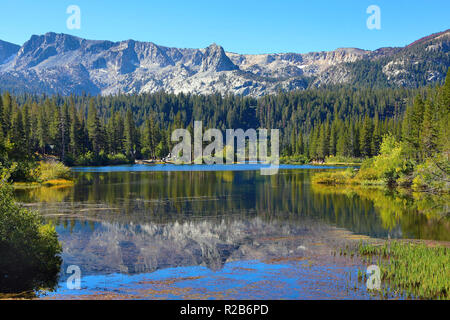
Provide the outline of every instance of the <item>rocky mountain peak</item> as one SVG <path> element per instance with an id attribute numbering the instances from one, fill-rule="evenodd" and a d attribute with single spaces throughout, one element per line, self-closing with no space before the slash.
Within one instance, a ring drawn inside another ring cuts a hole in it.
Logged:
<path id="1" fill-rule="evenodd" d="M 212 71 L 216 72 L 236 70 L 240 68 L 234 64 L 226 54 L 223 48 L 217 44 L 213 43 L 205 49 L 202 61 L 201 70 L 203 72 L 208 71 Z"/>
<path id="2" fill-rule="evenodd" d="M 214 43 L 204 49 L 174 48 L 161 46 L 154 43 L 131 40 L 116 42 L 104 40 L 88 40 L 69 35 L 50 32 L 43 35 L 33 35 L 22 47 L 0 40 L 0 90 L 12 90 L 16 92 L 38 92 L 68 94 L 85 92 L 93 94 L 139 93 L 162 91 L 180 93 L 210 94 L 215 93 L 260 96 L 277 92 L 303 89 L 308 87 L 335 84 L 350 84 L 391 85 L 415 87 L 426 84 L 443 81 L 450 62 L 450 31 L 446 30 L 421 39 L 406 47 L 382 48 L 372 51 L 353 48 L 341 48 L 331 51 L 299 53 L 245 54 L 226 52 L 221 46 Z"/>

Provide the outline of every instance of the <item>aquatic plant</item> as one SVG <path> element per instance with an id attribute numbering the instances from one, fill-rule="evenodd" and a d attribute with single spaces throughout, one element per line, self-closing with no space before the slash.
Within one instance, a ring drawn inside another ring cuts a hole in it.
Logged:
<path id="1" fill-rule="evenodd" d="M 416 243 L 393 241 L 389 241 L 382 245 L 378 246 L 366 243 L 360 243 L 358 247 L 358 253 L 362 256 L 368 258 L 367 262 L 374 259 L 376 260 L 381 272 L 381 280 L 384 284 L 384 292 L 385 296 L 400 296 L 413 298 L 430 299 L 450 299 L 450 248 L 438 245 L 434 246 L 429 246 L 422 243 Z M 357 277 L 363 280 L 360 272 Z"/>
<path id="2" fill-rule="evenodd" d="M 38 169 L 39 167 L 40 176 L 39 178 L 40 182 L 44 182 L 54 180 L 61 179 L 70 180 L 70 169 L 60 162 L 48 162 L 40 161 Z"/>

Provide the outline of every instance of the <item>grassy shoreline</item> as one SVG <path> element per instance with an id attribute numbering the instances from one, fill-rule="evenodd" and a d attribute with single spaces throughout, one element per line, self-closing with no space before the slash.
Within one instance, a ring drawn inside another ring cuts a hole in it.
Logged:
<path id="1" fill-rule="evenodd" d="M 31 166 L 25 171 L 24 179 L 17 180 L 11 179 L 13 188 L 18 189 L 31 188 L 44 186 L 48 187 L 59 186 L 70 186 L 74 184 L 73 178 L 70 173 L 70 168 L 66 166 L 62 163 L 57 161 L 40 161 Z M 12 171 L 16 170 L 17 166 L 18 165 L 14 165 L 8 170 Z"/>
<path id="2" fill-rule="evenodd" d="M 72 180 L 64 179 L 53 179 L 48 181 L 40 182 L 14 182 L 12 185 L 14 189 L 23 189 L 41 187 L 45 186 L 46 187 L 55 187 L 68 186 L 72 186 L 76 183 Z"/>
<path id="3" fill-rule="evenodd" d="M 333 171 L 321 172 L 314 174 L 312 178 L 312 183 L 316 184 L 331 185 L 346 185 L 377 186 L 382 187 L 387 185 L 385 181 L 381 179 L 374 179 L 374 177 L 368 177 L 364 173 L 359 175 L 360 171 L 351 168 L 347 168 L 346 170 Z"/>
<path id="4" fill-rule="evenodd" d="M 362 266 L 357 268 L 357 279 L 349 277 L 349 285 L 353 286 L 350 281 L 356 281 L 360 283 L 365 283 L 371 294 L 382 299 L 425 299 L 450 300 L 450 245 L 450 241 L 418 239 L 398 239 L 392 240 L 362 236 L 352 233 L 344 233 L 342 237 L 348 241 L 335 247 L 335 251 L 330 252 L 332 256 L 344 257 L 350 261 L 357 259 Z M 374 280 L 373 273 L 369 272 L 369 266 L 377 266 L 379 270 L 379 278 L 380 282 L 378 288 L 369 289 L 368 279 Z"/>
<path id="5" fill-rule="evenodd" d="M 417 241 L 407 241 L 386 241 L 380 245 L 360 242 L 357 249 L 357 254 L 365 260 L 367 264 L 371 264 L 375 262 L 380 269 L 380 278 L 382 286 L 379 291 L 385 298 L 394 297 L 399 297 L 426 299 L 450 299 L 450 251 L 450 244 L 446 243 L 443 244 Z M 366 272 L 361 270 L 358 273 L 358 281 L 366 280 Z"/>

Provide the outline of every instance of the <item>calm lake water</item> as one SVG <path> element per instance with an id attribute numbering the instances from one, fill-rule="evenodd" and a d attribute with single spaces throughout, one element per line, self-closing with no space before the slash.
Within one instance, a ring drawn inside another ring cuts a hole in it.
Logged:
<path id="1" fill-rule="evenodd" d="M 310 176 L 318 170 L 337 170 L 328 168 L 308 166 L 281 166 L 278 174 L 270 176 L 260 174 L 259 165 L 235 165 L 213 166 L 135 165 L 125 166 L 74 168 L 73 173 L 76 183 L 73 187 L 47 187 L 16 191 L 16 198 L 27 207 L 38 210 L 47 220 L 53 222 L 63 244 L 63 263 L 58 287 L 54 291 L 40 294 L 42 298 L 109 298 L 154 299 L 160 298 L 315 299 L 343 298 L 358 299 L 377 298 L 367 293 L 364 283 L 355 282 L 358 268 L 366 269 L 358 260 L 335 256 L 331 253 L 357 235 L 384 238 L 407 238 L 449 240 L 450 223 L 440 215 L 448 199 L 437 200 L 378 190 L 359 188 L 339 188 L 311 185 Z M 66 272 L 70 265 L 80 266 L 81 274 L 81 290 L 68 289 L 67 280 L 71 274 Z"/>

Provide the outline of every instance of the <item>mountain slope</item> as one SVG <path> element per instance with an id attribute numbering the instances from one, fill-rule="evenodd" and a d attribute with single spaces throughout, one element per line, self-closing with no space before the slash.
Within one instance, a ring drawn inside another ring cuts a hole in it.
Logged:
<path id="1" fill-rule="evenodd" d="M 332 84 L 348 84 L 374 86 L 402 86 L 415 87 L 443 80 L 449 64 L 450 29 L 421 39 L 403 48 L 383 48 L 373 51 L 350 48 L 342 48 L 327 52 L 246 55 L 226 52 L 220 45 L 213 44 L 204 49 L 183 49 L 160 46 L 153 43 L 128 40 L 119 42 L 88 40 L 64 34 L 48 33 L 40 36 L 34 35 L 21 47 L 0 41 L 0 88 L 21 92 L 39 92 L 67 94 L 83 92 L 106 95 L 121 92 L 132 93 L 161 91 L 206 94 L 217 92 L 256 96 L 316 86 Z"/>
<path id="2" fill-rule="evenodd" d="M 19 51 L 20 47 L 20 46 L 4 41 L 0 40 L 0 64 L 7 62 L 7 60 L 13 56 Z"/>

